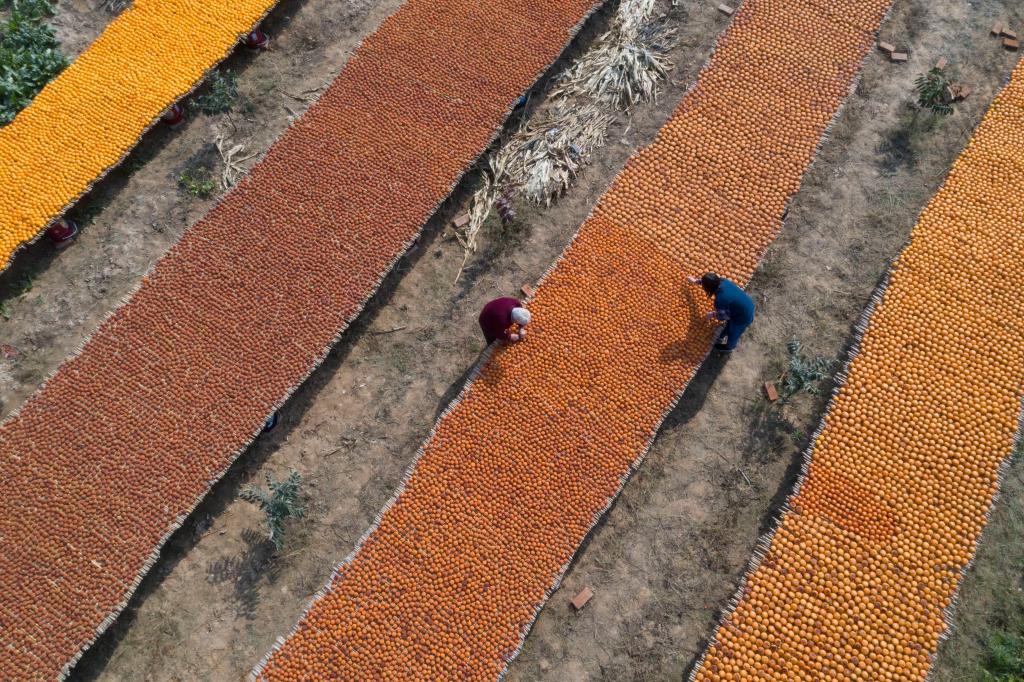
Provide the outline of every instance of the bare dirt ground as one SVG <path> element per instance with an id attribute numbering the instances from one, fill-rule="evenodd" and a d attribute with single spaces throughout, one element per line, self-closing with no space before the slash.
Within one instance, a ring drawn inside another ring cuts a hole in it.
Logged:
<path id="1" fill-rule="evenodd" d="M 128 4 L 128 0 L 57 0 L 54 16 L 46 22 L 52 27 L 57 38 L 60 42 L 63 54 L 70 60 L 78 56 L 105 28 L 110 21 Z"/>
<path id="2" fill-rule="evenodd" d="M 911 63 L 897 66 L 874 54 L 790 211 L 788 223 L 751 285 L 761 315 L 732 359 L 707 363 L 665 425 L 646 462 L 584 547 L 562 586 L 542 613 L 509 677 L 518 680 L 678 680 L 693 662 L 747 564 L 754 542 L 790 489 L 800 453 L 820 418 L 825 398 L 804 395 L 782 408 L 765 404 L 757 387 L 782 372 L 789 338 L 800 338 L 807 353 L 841 358 L 869 295 L 1014 62 L 986 32 L 996 18 L 1024 25 L 1012 2 L 899 1 L 881 36 L 911 50 Z M 337 560 L 345 556 L 392 492 L 437 415 L 457 392 L 483 345 L 474 321 L 481 302 L 540 277 L 633 149 L 651 140 L 703 63 L 725 19 L 708 3 L 685 0 L 668 15 L 679 27 L 680 43 L 670 56 L 677 67 L 659 105 L 640 107 L 629 121 L 622 116 L 608 143 L 569 195 L 546 212 L 522 206 L 517 224 L 503 232 L 492 220 L 458 285 L 451 284 L 463 257 L 456 243 L 442 239 L 440 224 L 465 204 L 466 190 L 458 192 L 325 364 L 283 409 L 281 425 L 254 445 L 171 542 L 126 613 L 77 669 L 76 678 L 112 680 L 229 680 L 242 678 L 278 635 L 287 632 Z M 0 362 L 4 414 L 15 408 L 134 286 L 142 272 L 210 205 L 179 193 L 174 179 L 188 158 L 211 152 L 216 125 L 260 152 L 306 104 L 291 96 L 319 86 L 340 69 L 348 50 L 399 2 L 286 1 L 268 22 L 276 43 L 272 53 L 234 58 L 245 109 L 225 118 L 193 120 L 184 131 L 152 134 L 132 159 L 134 171 L 114 175 L 83 208 L 91 221 L 78 244 L 54 259 L 41 247 L 24 254 L 0 284 L 6 291 L 31 277 L 31 289 L 7 303 L 11 319 L 0 322 L 0 341 L 19 347 L 22 357 Z M 1020 465 L 1012 470 L 963 596 L 959 629 L 938 659 L 936 680 L 971 679 L 1008 566 L 1024 567 L 1019 532 L 1024 506 Z M 239 486 L 292 468 L 303 474 L 311 514 L 290 527 L 285 550 L 277 557 L 261 536 L 259 512 L 236 498 Z M 911 82 L 941 55 L 975 91 L 953 117 L 934 126 L 910 127 Z M 574 614 L 567 601 L 585 584 L 598 594 L 583 612 Z"/>

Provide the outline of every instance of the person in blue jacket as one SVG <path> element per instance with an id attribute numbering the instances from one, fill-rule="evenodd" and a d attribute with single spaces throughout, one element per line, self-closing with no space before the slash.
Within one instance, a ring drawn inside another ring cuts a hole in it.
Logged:
<path id="1" fill-rule="evenodd" d="M 687 277 L 691 284 L 699 284 L 709 297 L 714 296 L 714 310 L 708 314 L 708 319 L 713 319 L 725 323 L 715 349 L 724 352 L 732 352 L 744 332 L 754 320 L 755 308 L 753 301 L 738 285 L 712 272 L 708 272 L 699 277 Z"/>

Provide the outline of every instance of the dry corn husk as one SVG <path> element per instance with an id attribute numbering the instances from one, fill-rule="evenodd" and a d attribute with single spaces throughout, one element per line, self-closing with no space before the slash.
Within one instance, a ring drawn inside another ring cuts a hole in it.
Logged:
<path id="1" fill-rule="evenodd" d="M 623 0 L 609 30 L 598 39 L 595 45 L 556 80 L 543 110 L 507 139 L 500 149 L 488 158 L 482 187 L 475 193 L 470 203 L 468 224 L 452 233 L 466 251 L 463 265 L 477 246 L 476 239 L 498 196 L 514 191 L 539 204 L 547 205 L 567 190 L 595 149 L 603 144 L 614 117 L 609 111 L 615 107 L 626 109 L 638 103 L 656 99 L 659 82 L 666 77 L 670 67 L 663 55 L 675 32 L 651 19 L 657 0 Z"/>

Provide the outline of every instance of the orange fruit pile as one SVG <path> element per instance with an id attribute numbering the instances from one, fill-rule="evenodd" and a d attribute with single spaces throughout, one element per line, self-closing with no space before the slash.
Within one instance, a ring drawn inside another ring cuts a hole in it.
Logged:
<path id="1" fill-rule="evenodd" d="M 685 285 L 686 276 L 712 270 L 745 283 L 778 230 L 783 212 L 871 44 L 888 3 L 865 1 L 746 0 L 697 83 L 654 142 L 631 159 L 529 304 L 534 317 L 525 342 L 497 349 L 459 401 L 437 423 L 405 485 L 358 550 L 344 563 L 293 631 L 256 669 L 257 678 L 269 680 L 348 679 L 493 679 L 505 669 L 573 554 L 645 453 L 662 420 L 693 375 L 713 341 L 714 329 L 704 318 L 710 304 L 700 288 Z M 849 519 L 875 536 L 889 531 L 897 519 L 867 508 L 868 500 L 849 506 Z M 807 35 L 828 35 L 805 53 Z M 821 490 L 822 505 L 832 503 L 832 491 Z"/>
<path id="2" fill-rule="evenodd" d="M 0 431 L 0 680 L 49 679 L 59 676 L 117 615 L 164 540 L 257 433 L 266 418 L 317 365 L 463 173 L 492 140 L 515 101 L 559 55 L 595 0 L 410 0 L 365 41 L 321 99 L 274 144 L 263 161 L 164 257 L 136 292 Z M 142 42 L 151 52 L 193 45 L 196 31 L 180 30 L 168 48 L 172 7 L 182 15 L 207 17 L 198 23 L 225 28 L 235 9 L 217 19 L 209 1 L 197 2 L 138 2 L 126 17 L 164 17 Z M 110 136 L 93 130 L 88 148 L 114 141 L 119 112 L 113 112 Z M 154 66 L 155 57 L 119 74 L 125 84 Z M 96 45 L 114 44 L 126 30 L 123 18 Z M 90 117 L 104 109 L 85 92 Z M 73 77 L 97 58 L 86 52 Z M 52 171 L 39 192 L 57 187 Z M 73 136 L 74 130 L 60 129 L 47 134 Z"/>
<path id="3" fill-rule="evenodd" d="M 271 0 L 138 0 L 116 18 L 90 47 L 44 89 L 10 124 L 0 129 L 0 270 L 6 267 L 16 249 L 36 237 L 42 229 L 82 195 L 102 175 L 121 160 L 162 112 L 196 85 L 205 73 L 230 53 L 240 39 L 275 3 Z"/>
<path id="4" fill-rule="evenodd" d="M 767 547 L 747 576 L 738 604 L 726 615 L 693 680 L 925 680 L 947 623 L 945 615 L 974 552 L 998 486 L 1000 468 L 1011 454 L 1024 392 L 1024 213 L 1024 66 L 1018 66 L 1008 86 L 998 95 L 942 187 L 923 212 L 868 323 L 845 382 L 834 399 L 813 448 L 807 474 Z"/>

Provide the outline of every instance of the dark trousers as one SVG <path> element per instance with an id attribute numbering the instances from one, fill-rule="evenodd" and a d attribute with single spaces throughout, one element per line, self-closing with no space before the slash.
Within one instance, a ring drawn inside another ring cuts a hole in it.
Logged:
<path id="1" fill-rule="evenodd" d="M 738 343 L 740 338 L 745 331 L 750 326 L 751 322 L 746 322 L 740 323 L 730 320 L 723 327 L 718 343 L 723 345 L 725 350 L 733 350 Z"/>

